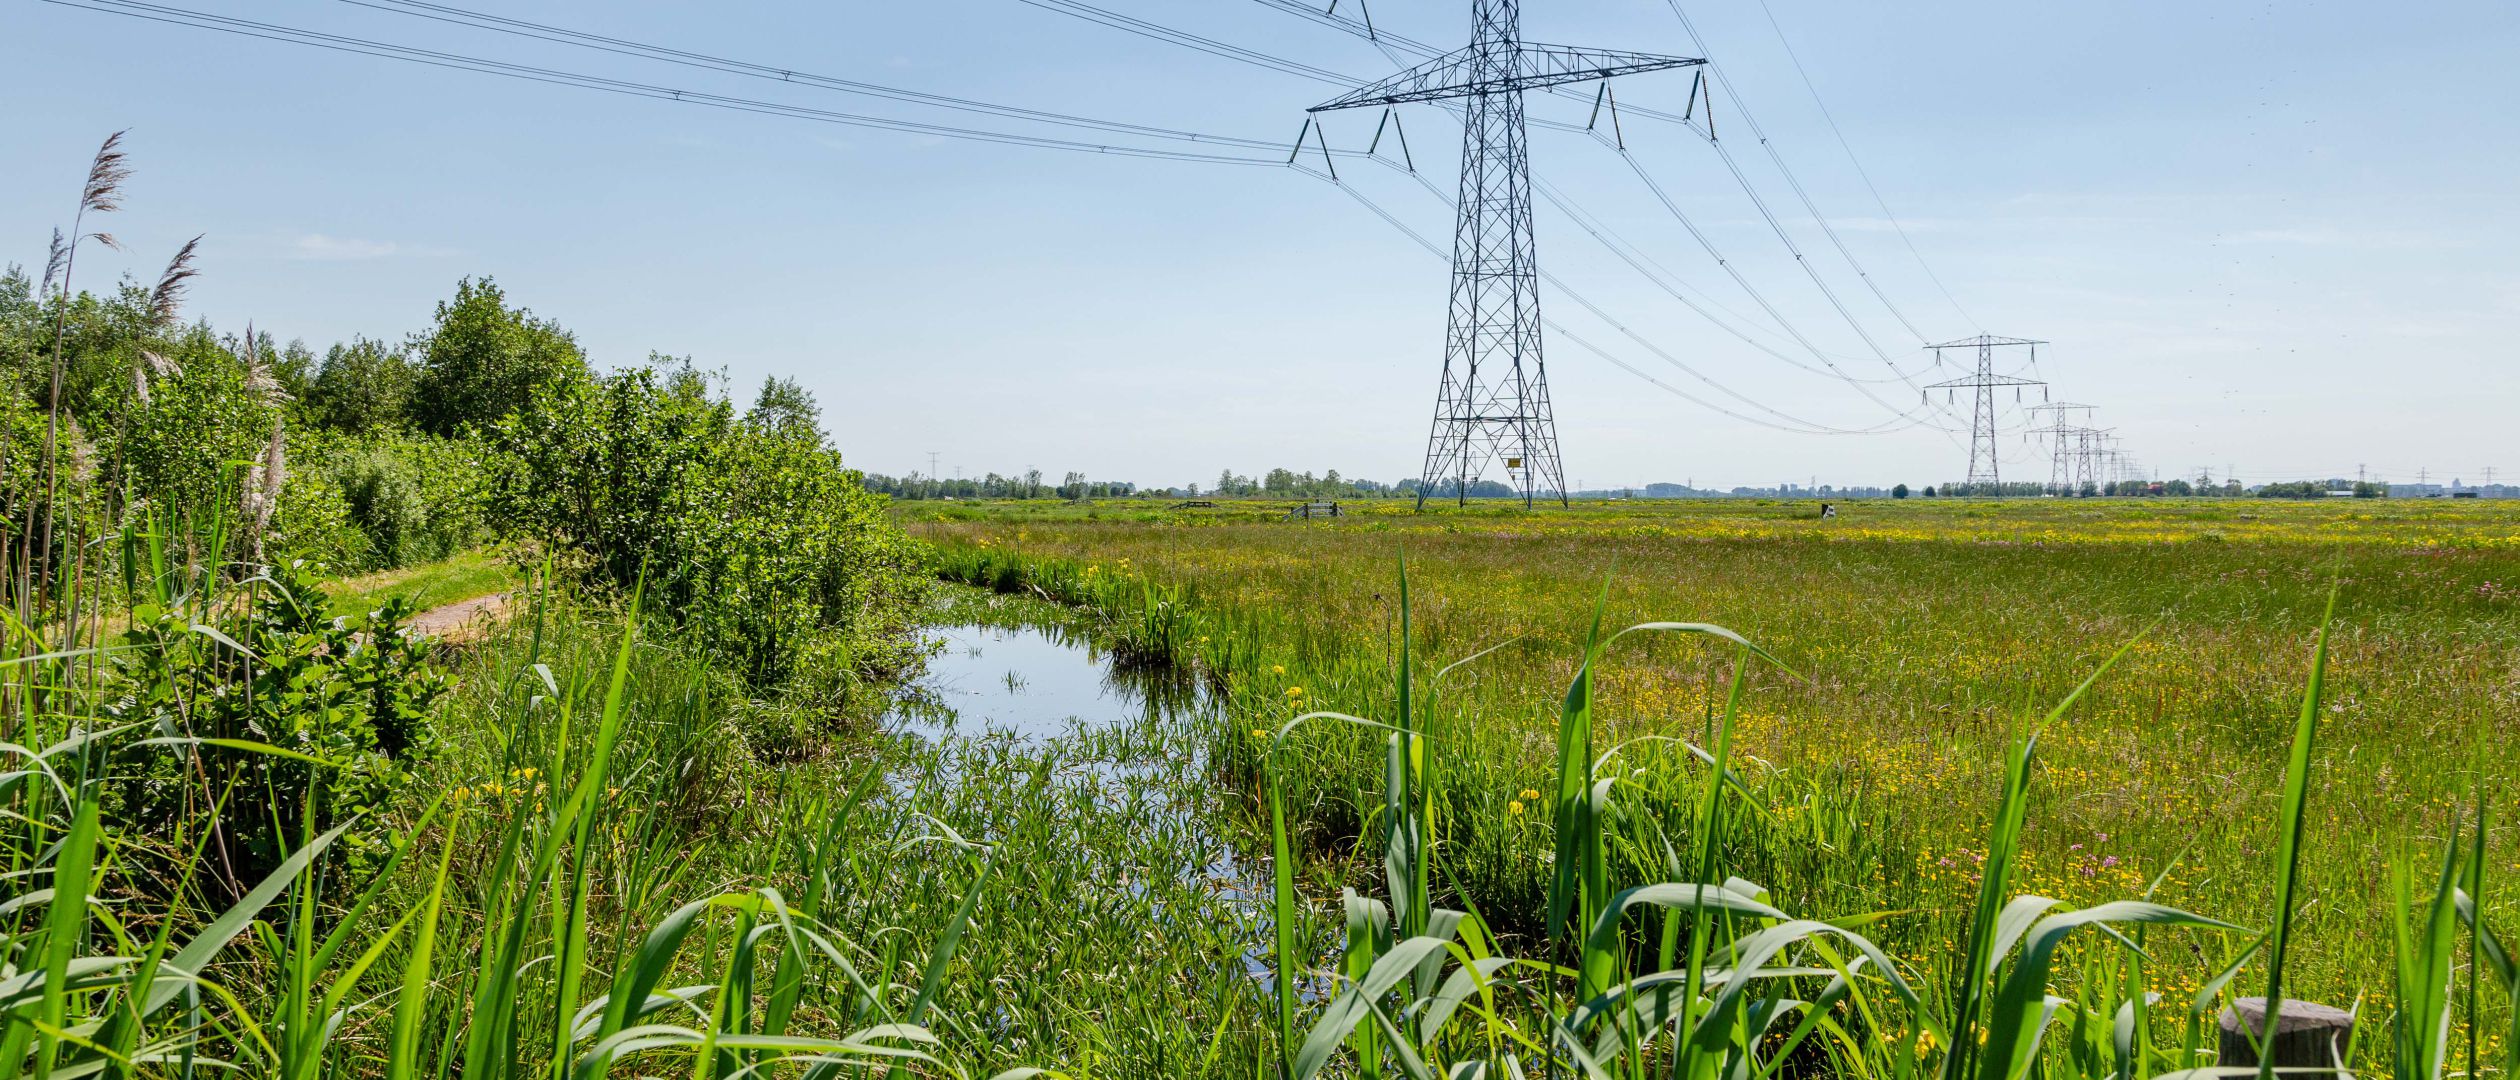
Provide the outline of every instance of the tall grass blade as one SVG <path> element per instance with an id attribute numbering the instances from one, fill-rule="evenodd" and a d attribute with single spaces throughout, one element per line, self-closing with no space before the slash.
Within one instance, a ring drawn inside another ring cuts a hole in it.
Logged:
<path id="1" fill-rule="evenodd" d="M 2284 968 L 2290 943 L 2294 899 L 2299 886 L 2302 843 L 2306 832 L 2310 766 L 2319 723 L 2319 712 L 2329 654 L 2329 639 L 2342 581 L 2332 584 L 2318 632 L 2310 672 L 2289 752 L 2278 827 L 2276 902 L 2268 948 L 2268 972 L 2265 1013 L 2259 1039 L 2259 1080 L 2273 1080 L 2275 1066 L 2267 1050 L 2277 1032 L 2284 999 Z"/>

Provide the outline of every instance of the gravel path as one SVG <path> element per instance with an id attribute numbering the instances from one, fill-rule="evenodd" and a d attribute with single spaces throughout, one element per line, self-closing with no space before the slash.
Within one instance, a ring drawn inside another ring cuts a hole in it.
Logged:
<path id="1" fill-rule="evenodd" d="M 413 617 L 409 628 L 414 632 L 453 641 L 469 640 L 482 634 L 490 624 L 503 617 L 509 605 L 511 594 L 502 592 L 465 600 L 424 611 Z"/>

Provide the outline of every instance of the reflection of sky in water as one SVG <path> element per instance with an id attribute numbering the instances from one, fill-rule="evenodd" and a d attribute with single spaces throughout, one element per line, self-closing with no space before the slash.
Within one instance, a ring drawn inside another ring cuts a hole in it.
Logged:
<path id="1" fill-rule="evenodd" d="M 1036 742 L 1084 732 L 1117 732 L 1146 721 L 1185 719 L 1200 701 L 1192 681 L 1169 671 L 1119 669 L 1080 633 L 1059 627 L 1003 627 L 948 625 L 929 628 L 944 643 L 911 693 L 895 702 L 885 726 L 925 736 L 1001 734 Z"/>
<path id="2" fill-rule="evenodd" d="M 1164 671 L 1119 669 L 1082 634 L 1065 628 L 932 625 L 928 631 L 945 644 L 911 692 L 898 698 L 884 721 L 886 728 L 976 750 L 972 742 L 1007 736 L 1058 755 L 1058 776 L 1095 787 L 1097 807 L 1134 816 L 1153 811 L 1147 829 L 1181 831 L 1190 846 L 1207 849 L 1210 860 L 1199 875 L 1219 902 L 1252 923 L 1253 942 L 1240 958 L 1246 976 L 1265 994 L 1272 971 L 1266 960 L 1269 889 L 1262 866 L 1246 866 L 1207 827 L 1196 806 L 1204 769 L 1190 722 L 1208 702 L 1188 678 Z M 1123 876 L 1123 888 L 1135 895 L 1145 887 Z M 1159 908 L 1152 914 L 1159 926 L 1170 917 Z M 1307 983 L 1307 999 L 1322 990 Z"/>
<path id="3" fill-rule="evenodd" d="M 945 643 L 943 650 L 929 660 L 927 675 L 920 683 L 934 709 L 896 709 L 894 718 L 923 734 L 1005 732 L 1034 740 L 1052 738 L 1078 729 L 1136 720 L 1143 715 L 1142 695 L 1112 679 L 1108 667 L 1080 642 L 1065 640 L 1044 629 L 971 626 L 932 627 Z"/>

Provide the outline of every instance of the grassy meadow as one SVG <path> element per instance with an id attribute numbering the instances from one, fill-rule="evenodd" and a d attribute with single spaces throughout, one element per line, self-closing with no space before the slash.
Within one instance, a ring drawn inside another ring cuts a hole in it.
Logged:
<path id="1" fill-rule="evenodd" d="M 2288 746 L 2330 586 L 2341 586 L 2308 818 L 2290 985 L 2309 999 L 2384 1009 L 2394 941 L 2384 905 L 2394 857 L 2453 835 L 2482 781 L 2507 814 L 2520 768 L 2520 505 L 2488 502 L 2209 500 L 1918 501 L 1847 502 L 1827 521 L 1813 502 L 1632 502 L 1538 512 L 1481 507 L 1416 514 L 1375 502 L 1338 521 L 1285 522 L 1281 506 L 1233 503 L 1175 511 L 1154 503 L 899 504 L 911 533 L 938 545 L 948 575 L 1107 607 L 1117 634 L 1147 636 L 1146 608 L 1177 605 L 1176 643 L 1232 685 L 1235 713 L 1211 732 L 1212 751 L 1257 815 L 1260 730 L 1311 708 L 1382 717 L 1390 712 L 1400 560 L 1408 560 L 1417 648 L 1440 664 L 1501 645 L 1441 687 L 1431 745 L 1447 779 L 1431 826 L 1460 894 L 1494 923 L 1533 931 L 1547 887 L 1552 825 L 1534 793 L 1554 786 L 1556 717 L 1599 603 L 1610 628 L 1655 619 L 1708 621 L 1741 632 L 1797 672 L 1752 668 L 1735 739 L 1762 805 L 1736 838 L 1739 871 L 1814 912 L 1900 911 L 1879 932 L 1924 971 L 1944 968 L 1980 875 L 2009 742 L 2123 645 L 2129 654 L 2044 736 L 2020 853 L 2020 888 L 2079 904 L 2151 893 L 2160 902 L 2258 927 L 2272 920 L 2275 835 Z M 1634 797 L 1688 818 L 1687 768 L 1657 735 L 1699 741 L 1723 702 L 1731 656 L 1704 645 L 1654 641 L 1610 653 L 1597 684 L 1602 749 L 1621 744 Z M 1322 729 L 1296 737 L 1288 783 L 1321 889 L 1362 883 L 1379 851 L 1357 842 L 1382 799 L 1375 737 Z M 2206 934 L 2155 956 L 2164 993 L 2192 993 L 2248 941 Z M 2507 830 L 2490 841 L 2496 867 L 2520 868 L 2520 848 Z"/>

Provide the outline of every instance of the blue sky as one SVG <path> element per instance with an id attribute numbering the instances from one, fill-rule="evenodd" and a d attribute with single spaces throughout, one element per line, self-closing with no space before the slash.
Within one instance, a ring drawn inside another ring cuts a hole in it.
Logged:
<path id="1" fill-rule="evenodd" d="M 687 353 L 748 390 L 768 373 L 801 379 L 854 464 L 879 472 L 1040 469 L 1169 485 L 1283 465 L 1394 480 L 1417 470 L 1440 359 L 1445 266 L 1326 182 L 1288 169 L 1161 162 L 989 145 L 743 114 L 351 56 L 16 0 L 0 10 L 0 63 L 12 75 L 10 152 L 0 189 L 0 261 L 37 263 L 98 138 L 127 126 L 137 176 L 112 227 L 132 251 L 87 266 L 148 276 L 184 237 L 207 232 L 194 313 L 314 342 L 416 331 L 461 274 L 494 274 L 516 299 L 572 328 L 600 364 Z M 1989 332 L 2048 339 L 2038 371 L 2163 474 L 2236 466 L 2247 481 L 2372 471 L 2397 479 L 2518 475 L 2520 264 L 2511 195 L 2520 160 L 2520 9 L 2508 3 L 1768 3 L 1880 195 L 1966 316 L 1928 278 L 1832 136 L 1759 4 L 1692 5 L 1689 14 L 1741 97 L 1716 100 L 1717 132 L 1820 276 L 1896 363 L 1919 366 L 1918 341 L 1856 276 L 1732 112 L 1746 106 L 1871 280 L 1930 339 Z M 893 86 L 1198 131 L 1285 141 L 1336 87 L 1135 37 L 1013 0 L 949 0 L 913 5 L 525 0 L 496 7 L 512 17 Z M 1934 430 L 1854 437 L 1770 431 L 1684 401 L 1560 338 L 1549 367 L 1569 478 L 1585 483 L 1940 482 L 1965 470 L 1961 445 Z M 1542 304 L 1571 331 L 1665 383 L 1717 398 L 1639 339 L 1760 405 L 1830 426 L 1868 427 L 1890 414 L 1852 386 L 1785 365 L 1709 325 L 1544 204 L 1538 222 L 1542 264 L 1617 320 L 1624 333 L 1552 290 Z M 333 0 L 182 0 L 198 10 L 687 89 L 979 127 L 1073 134 L 518 40 Z M 1796 264 L 1713 150 L 1679 127 L 1630 121 L 1630 150 L 1741 274 L 1851 376 L 1893 378 Z M 1778 342 L 1777 329 L 1610 149 L 1566 131 L 1533 131 L 1534 170 L 1705 300 Z M 1365 43 L 1249 0 L 1103 0 L 1102 7 L 1370 80 L 1395 66 Z M 1694 55 L 1666 0 L 1532 1 L 1524 30 L 1534 40 Z M 1449 211 L 1398 170 L 1343 161 L 1352 188 L 1433 238 L 1449 236 Z M 1377 23 L 1447 48 L 1467 40 L 1467 3 L 1381 0 Z M 1459 129 L 1423 105 L 1406 115 L 1414 159 L 1439 189 L 1451 187 Z M 1621 85 L 1623 102 L 1678 109 L 1688 76 L 1656 73 Z M 1333 146 L 1362 149 L 1375 117 L 1342 113 L 1327 125 Z M 2038 449 L 2010 436 L 2008 476 L 2045 478 Z M 1535 98 L 1533 116 L 1584 122 L 1585 103 Z M 1917 394 L 1895 381 L 1869 389 L 1903 409 Z"/>

